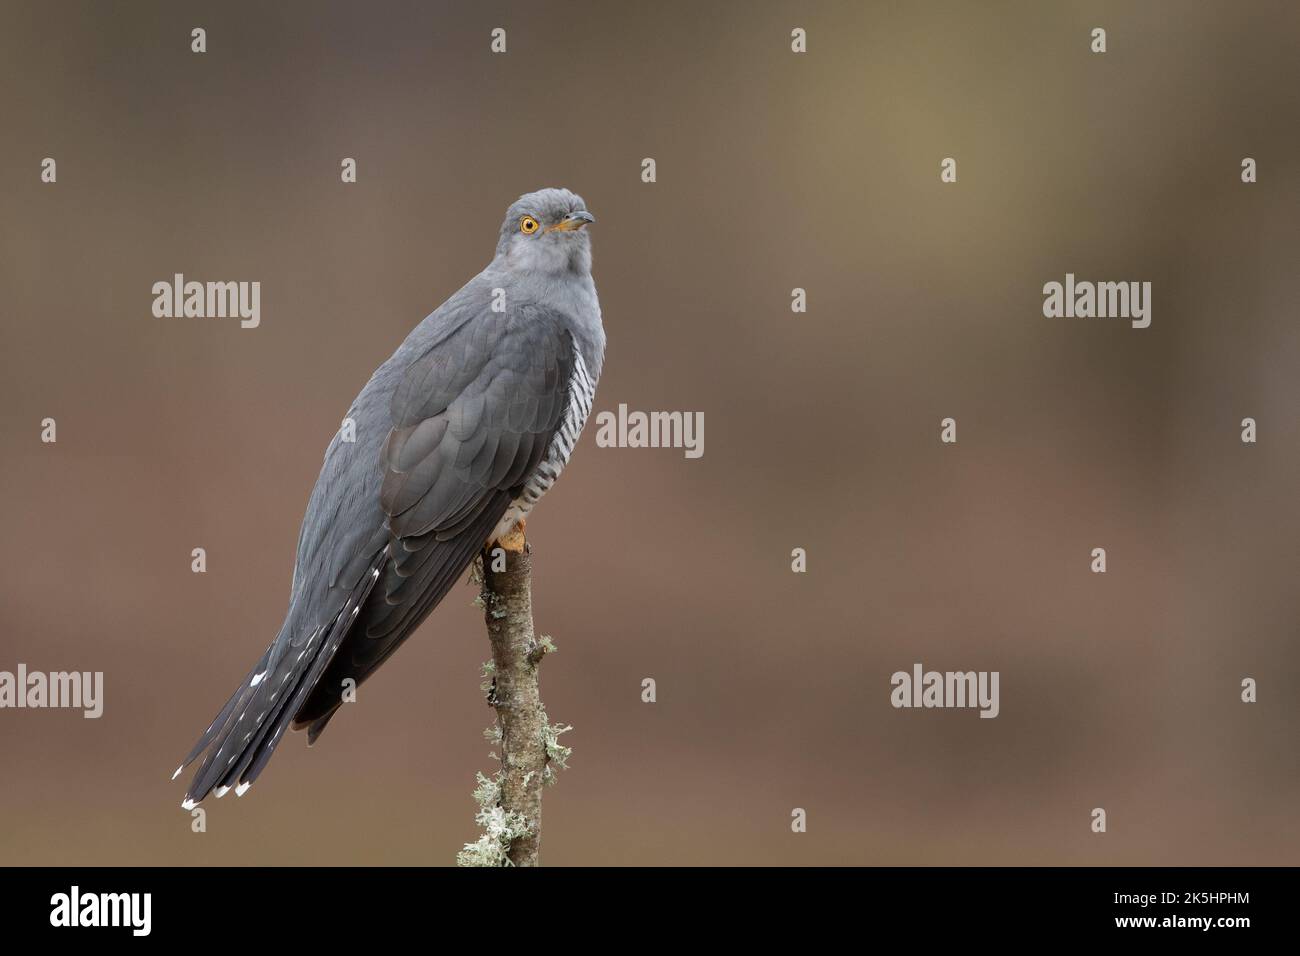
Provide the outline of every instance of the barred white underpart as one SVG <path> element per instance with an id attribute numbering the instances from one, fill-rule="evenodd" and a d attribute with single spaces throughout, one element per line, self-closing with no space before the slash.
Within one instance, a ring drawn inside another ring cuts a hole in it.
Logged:
<path id="1" fill-rule="evenodd" d="M 512 503 L 492 534 L 494 540 L 510 532 L 517 523 L 525 517 L 555 482 L 571 456 L 591 410 L 596 386 L 590 375 L 580 349 L 575 342 L 572 353 L 574 365 L 569 387 L 569 402 L 560 425 L 547 448 L 546 454 L 526 482 L 521 493 Z"/>

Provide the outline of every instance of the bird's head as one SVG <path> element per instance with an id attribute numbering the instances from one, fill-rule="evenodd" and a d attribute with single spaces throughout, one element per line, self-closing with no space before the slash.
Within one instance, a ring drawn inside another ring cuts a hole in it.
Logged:
<path id="1" fill-rule="evenodd" d="M 591 264 L 590 240 L 585 227 L 595 221 L 581 197 L 564 188 L 547 188 L 523 195 L 509 207 L 502 225 L 496 256 L 510 268 L 549 273 L 572 271 L 585 274 L 590 272 Z"/>

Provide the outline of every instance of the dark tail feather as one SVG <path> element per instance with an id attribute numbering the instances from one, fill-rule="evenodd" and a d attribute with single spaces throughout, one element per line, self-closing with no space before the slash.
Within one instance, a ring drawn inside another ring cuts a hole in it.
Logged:
<path id="1" fill-rule="evenodd" d="M 267 738 L 259 743 L 255 751 L 250 754 L 250 766 L 242 776 L 244 786 L 251 786 L 263 770 L 285 732 L 289 727 L 295 714 L 310 691 L 317 686 L 325 669 L 353 624 L 360 604 L 366 598 L 363 593 L 355 603 L 349 602 L 340 615 L 331 631 L 328 642 L 317 656 L 308 675 L 299 682 L 292 699 L 277 713 L 274 729 Z M 375 579 L 373 575 L 366 575 L 372 586 Z"/>
<path id="2" fill-rule="evenodd" d="M 243 693 L 249 686 L 254 676 L 265 669 L 270 651 L 269 647 L 267 652 L 246 676 L 189 753 L 171 776 L 173 780 L 204 751 L 221 730 Z"/>
<path id="3" fill-rule="evenodd" d="M 382 550 L 354 588 L 343 606 L 325 625 L 314 628 L 305 642 L 295 644 L 291 636 L 281 635 L 231 698 L 176 773 L 206 749 L 208 753 L 192 780 L 182 807 L 191 808 L 215 790 L 220 797 L 232 786 L 241 795 L 260 774 L 300 705 L 317 682 L 356 619 L 357 612 L 374 585 L 385 556 Z"/>

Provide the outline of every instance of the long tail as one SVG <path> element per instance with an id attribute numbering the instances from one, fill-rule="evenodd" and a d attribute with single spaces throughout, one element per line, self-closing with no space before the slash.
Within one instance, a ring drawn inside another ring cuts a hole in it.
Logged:
<path id="1" fill-rule="evenodd" d="M 236 690 L 173 775 L 173 780 L 206 749 L 207 755 L 198 768 L 181 805 L 188 811 L 213 792 L 220 798 L 233 787 L 240 796 L 256 781 L 301 705 L 316 685 L 352 626 L 361 607 L 377 580 L 386 555 L 381 549 L 340 608 L 328 621 L 296 636 L 283 631 Z"/>

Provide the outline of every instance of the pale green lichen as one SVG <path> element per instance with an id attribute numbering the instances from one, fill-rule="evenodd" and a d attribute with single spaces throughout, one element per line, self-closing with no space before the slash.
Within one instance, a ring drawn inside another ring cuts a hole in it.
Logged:
<path id="1" fill-rule="evenodd" d="M 550 724 L 549 719 L 543 710 L 542 717 L 544 724 L 544 736 L 548 767 L 552 762 L 561 769 L 567 769 L 567 762 L 572 753 L 572 748 L 559 744 L 559 736 L 574 729 L 571 725 L 555 724 Z M 554 775 L 552 774 L 547 783 L 553 783 Z"/>
<path id="2" fill-rule="evenodd" d="M 499 595 L 486 589 L 482 589 L 473 601 L 475 607 L 485 610 L 495 619 L 500 619 L 507 616 L 508 611 L 501 607 L 502 600 Z"/>
<path id="3" fill-rule="evenodd" d="M 486 830 L 476 843 L 466 845 L 457 855 L 457 865 L 464 867 L 505 867 L 514 865 L 508 856 L 510 847 L 515 840 L 528 834 L 528 824 L 520 814 L 507 812 L 498 806 L 478 812 L 476 822 Z"/>
<path id="4" fill-rule="evenodd" d="M 490 779 L 480 771 L 476 776 L 478 784 L 473 795 L 480 808 L 474 820 L 485 832 L 473 843 L 467 843 L 457 855 L 457 866 L 501 867 L 513 865 L 508 856 L 512 843 L 530 832 L 528 822 L 521 814 L 506 811 L 498 805 L 501 798 L 500 772 Z"/>
<path id="5" fill-rule="evenodd" d="M 515 841 L 532 833 L 532 826 L 524 815 L 501 808 L 503 769 L 490 778 L 480 772 L 476 775 L 477 783 L 473 796 L 479 808 L 474 820 L 485 832 L 473 843 L 467 843 L 457 855 L 457 866 L 513 866 L 509 856 L 511 847 Z M 541 774 L 542 785 L 553 785 L 557 778 L 555 768 L 566 769 L 573 749 L 560 743 L 560 736 L 574 729 L 571 725 L 552 724 L 544 709 L 540 713 L 546 762 Z M 499 706 L 495 699 L 497 670 L 494 660 L 483 663 L 481 688 L 493 706 Z M 535 667 L 542 657 L 557 650 L 555 643 L 549 636 L 542 634 L 527 657 Z M 499 722 L 483 730 L 484 738 L 490 743 L 499 745 L 503 743 L 502 729 Z M 505 764 L 510 754 L 499 756 L 494 750 L 489 756 Z M 522 782 L 525 788 L 529 786 L 536 772 L 529 771 Z M 497 617 L 495 603 L 489 594 L 488 600 L 493 606 L 489 613 Z"/>
<path id="6" fill-rule="evenodd" d="M 501 776 L 499 772 L 490 779 L 480 771 L 476 773 L 477 785 L 472 795 L 474 799 L 481 809 L 488 809 L 494 806 L 499 802 L 501 795 Z"/>

